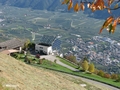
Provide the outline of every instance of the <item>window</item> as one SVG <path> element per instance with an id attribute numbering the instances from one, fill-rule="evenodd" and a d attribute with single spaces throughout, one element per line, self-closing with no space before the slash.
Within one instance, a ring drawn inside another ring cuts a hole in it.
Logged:
<path id="1" fill-rule="evenodd" d="M 41 49 L 43 49 L 43 47 L 38 47 Z"/>

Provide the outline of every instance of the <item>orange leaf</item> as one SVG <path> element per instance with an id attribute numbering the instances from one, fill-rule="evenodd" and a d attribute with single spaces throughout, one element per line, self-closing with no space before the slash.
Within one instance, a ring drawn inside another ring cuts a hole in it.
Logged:
<path id="1" fill-rule="evenodd" d="M 79 7 L 78 2 L 77 2 L 74 7 L 74 11 L 77 12 L 78 12 L 80 8 Z"/>
<path id="2" fill-rule="evenodd" d="M 95 5 L 98 11 L 99 10 L 103 10 L 104 8 L 104 1 L 102 0 L 97 0 L 95 4 Z"/>
<path id="3" fill-rule="evenodd" d="M 72 0 L 71 0 L 68 6 L 68 10 L 69 10 L 73 7 L 73 3 Z"/>
<path id="4" fill-rule="evenodd" d="M 65 0 L 61 3 L 64 4 L 68 4 L 70 0 Z"/>
<path id="5" fill-rule="evenodd" d="M 120 17 L 118 20 L 118 24 L 120 24 Z"/>
<path id="6" fill-rule="evenodd" d="M 118 18 L 115 20 L 114 21 L 112 25 L 112 33 L 114 33 L 118 22 Z"/>
<path id="7" fill-rule="evenodd" d="M 96 9 L 96 7 L 94 3 L 93 2 L 91 6 L 90 4 L 90 8 L 92 11 L 93 13 Z"/>
<path id="8" fill-rule="evenodd" d="M 85 8 L 84 3 L 80 3 L 80 8 L 83 12 Z"/>
<path id="9" fill-rule="evenodd" d="M 96 11 L 96 8 L 94 4 L 91 10 L 92 10 L 92 12 Z"/>
<path id="10" fill-rule="evenodd" d="M 113 20 L 114 19 L 113 16 L 109 16 L 111 17 L 108 17 L 106 21 L 104 23 L 100 30 L 99 35 L 101 33 L 104 28 L 108 27 L 108 26 Z"/>
<path id="11" fill-rule="evenodd" d="M 113 2 L 115 0 L 108 0 L 108 6 L 110 6 Z"/>

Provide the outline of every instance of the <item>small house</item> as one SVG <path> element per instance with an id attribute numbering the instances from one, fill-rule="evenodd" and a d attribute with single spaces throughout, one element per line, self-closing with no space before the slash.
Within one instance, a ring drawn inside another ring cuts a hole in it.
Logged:
<path id="1" fill-rule="evenodd" d="M 0 43 L 0 52 L 7 51 L 12 50 L 10 49 L 19 50 L 24 46 L 25 40 L 21 40 L 16 38 L 13 38 L 13 39 L 5 41 Z M 8 54 L 9 54 L 9 53 L 8 52 Z"/>

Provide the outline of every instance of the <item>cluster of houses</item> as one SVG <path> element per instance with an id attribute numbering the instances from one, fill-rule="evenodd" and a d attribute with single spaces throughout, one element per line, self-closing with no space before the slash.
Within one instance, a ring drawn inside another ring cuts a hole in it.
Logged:
<path id="1" fill-rule="evenodd" d="M 90 62 L 94 62 L 100 65 L 107 67 L 117 67 L 117 69 L 120 69 L 120 43 L 107 37 L 99 36 L 94 36 L 94 37 L 87 41 L 86 42 L 82 40 L 82 38 L 80 37 L 75 40 L 76 39 L 70 39 L 66 40 L 66 42 L 72 45 L 72 49 L 70 50 L 68 51 L 70 52 L 65 53 L 66 55 L 69 54 L 74 54 L 72 55 L 76 56 L 77 60 L 79 61 L 83 59 L 85 57 L 87 57 Z"/>
<path id="2" fill-rule="evenodd" d="M 79 37 L 76 39 L 67 39 L 66 42 L 72 45 L 72 47 L 65 55 L 69 54 L 73 54 L 77 59 L 79 61 L 83 59 L 85 57 L 87 57 L 90 62 L 94 62 L 100 65 L 102 65 L 108 67 L 115 67 L 120 70 L 120 43 L 107 37 L 98 36 L 94 36 L 94 37 L 90 39 L 91 40 L 85 42 L 81 37 Z M 61 47 L 61 42 L 58 37 L 59 36 L 54 36 L 44 35 L 39 39 L 38 43 L 35 43 L 35 52 L 40 54 L 43 53 L 47 55 L 52 54 L 52 55 L 56 54 L 60 51 Z M 20 52 L 26 41 L 24 40 L 22 40 L 14 38 L 13 39 L 5 41 L 0 43 L 0 52 L 2 52 L 8 54 L 16 52 Z"/>

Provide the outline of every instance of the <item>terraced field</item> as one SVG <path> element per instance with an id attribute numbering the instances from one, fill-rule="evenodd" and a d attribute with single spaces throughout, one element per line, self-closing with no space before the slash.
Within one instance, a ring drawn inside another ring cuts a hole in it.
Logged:
<path id="1" fill-rule="evenodd" d="M 35 32 L 39 34 L 43 34 L 56 35 L 58 34 L 63 36 L 62 38 L 64 41 L 64 38 L 72 38 L 74 37 L 70 35 L 73 34 L 79 34 L 84 38 L 90 38 L 95 35 L 98 35 L 99 30 L 102 25 L 103 24 L 105 20 L 101 20 L 89 17 L 85 14 L 83 12 L 75 13 L 68 13 L 52 12 L 44 10 L 33 10 L 29 8 L 21 8 L 6 6 L 2 7 L 4 6 L 0 5 L 0 11 L 1 11 L 0 15 L 0 19 L 5 21 L 1 21 L 0 24 L 0 32 L 6 36 L 5 38 L 19 37 L 20 38 L 27 38 L 32 39 L 32 35 L 31 32 Z M 119 41 L 119 34 L 120 34 L 119 30 L 120 26 L 118 26 L 114 35 L 109 35 L 107 31 L 105 29 L 101 35 L 105 36 L 105 35 L 109 36 L 114 39 L 118 39 Z M 43 28 L 46 27 L 48 25 L 50 25 L 50 29 Z"/>

